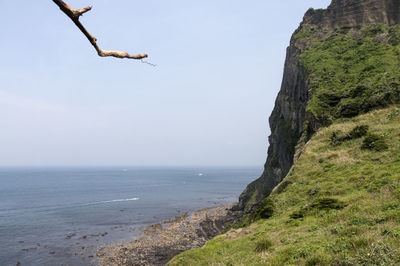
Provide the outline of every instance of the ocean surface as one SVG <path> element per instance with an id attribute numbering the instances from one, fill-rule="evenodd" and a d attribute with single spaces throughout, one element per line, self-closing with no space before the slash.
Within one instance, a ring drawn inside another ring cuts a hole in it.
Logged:
<path id="1" fill-rule="evenodd" d="M 96 265 L 96 250 L 101 246 L 133 240 L 145 226 L 166 220 L 186 212 L 190 212 L 201 208 L 236 202 L 238 197 L 248 183 L 260 176 L 262 169 L 258 168 L 128 168 L 117 167 L 113 168 L 0 168 L 0 266 L 15 265 L 19 262 L 23 265 Z"/>

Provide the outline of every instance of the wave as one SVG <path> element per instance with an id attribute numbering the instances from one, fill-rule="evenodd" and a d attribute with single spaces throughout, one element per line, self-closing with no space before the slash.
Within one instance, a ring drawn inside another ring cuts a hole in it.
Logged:
<path id="1" fill-rule="evenodd" d="M 84 204 L 84 206 L 92 205 L 105 204 L 110 203 L 121 202 L 136 201 L 141 199 L 139 198 L 131 198 L 127 199 L 118 199 L 114 200 L 102 201 L 90 203 Z"/>
<path id="2" fill-rule="evenodd" d="M 120 202 L 138 201 L 141 198 L 130 198 L 126 199 L 120 199 L 104 201 L 95 202 L 79 204 L 66 205 L 44 206 L 30 207 L 18 208 L 0 209 L 0 217 L 8 217 L 14 215 L 19 214 L 17 213 L 23 211 L 25 214 L 27 210 L 39 212 L 45 212 L 54 211 L 72 208 L 76 208 L 88 206 L 104 204 Z"/>

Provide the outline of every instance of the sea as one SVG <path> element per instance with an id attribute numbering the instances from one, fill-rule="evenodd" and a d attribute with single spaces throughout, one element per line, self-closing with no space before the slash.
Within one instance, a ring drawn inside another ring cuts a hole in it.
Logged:
<path id="1" fill-rule="evenodd" d="M 118 243 L 126 243 L 138 238 L 145 227 L 181 215 L 185 212 L 191 212 L 202 208 L 234 203 L 247 184 L 259 177 L 263 169 L 255 167 L 106 167 L 55 167 L 51 168 L 0 168 L 0 266 L 17 265 L 97 265 L 96 252 L 100 247 Z"/>

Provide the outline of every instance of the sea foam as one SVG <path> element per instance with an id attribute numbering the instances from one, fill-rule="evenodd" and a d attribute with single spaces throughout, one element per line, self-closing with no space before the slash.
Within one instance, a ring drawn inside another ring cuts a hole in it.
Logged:
<path id="1" fill-rule="evenodd" d="M 84 204 L 85 206 L 92 205 L 105 204 L 110 203 L 121 202 L 136 201 L 141 199 L 139 198 L 129 198 L 127 199 L 120 199 L 104 201 L 95 202 Z"/>

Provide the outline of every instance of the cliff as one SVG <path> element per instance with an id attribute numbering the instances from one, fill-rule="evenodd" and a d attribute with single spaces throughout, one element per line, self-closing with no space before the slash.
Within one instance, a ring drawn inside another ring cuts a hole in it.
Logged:
<path id="1" fill-rule="evenodd" d="M 303 24 L 314 25 L 321 29 L 330 29 L 339 28 L 345 26 L 362 24 L 365 25 L 378 22 L 387 25 L 400 24 L 400 2 L 396 0 L 334 0 L 326 10 L 316 10 L 310 9 L 305 15 Z"/>
<path id="2" fill-rule="evenodd" d="M 396 42 L 397 28 L 387 28 L 400 23 L 400 0 L 333 0 L 329 8 L 320 10 L 309 9 L 305 15 L 303 21 L 292 37 L 287 52 L 282 85 L 276 100 L 275 107 L 269 119 L 271 131 L 269 142 L 268 156 L 262 176 L 247 187 L 240 197 L 238 207 L 248 211 L 265 197 L 270 194 L 273 188 L 280 183 L 290 170 L 296 158 L 300 156 L 304 145 L 321 126 L 327 126 L 340 117 L 350 117 L 397 101 L 392 93 L 389 100 L 376 103 L 372 102 L 366 103 L 362 106 L 355 101 L 363 95 L 349 95 L 349 91 L 355 91 L 360 84 L 359 80 L 352 80 L 350 85 L 347 79 L 339 84 L 329 79 L 344 79 L 334 74 L 338 70 L 326 71 L 327 65 L 318 70 L 314 63 L 317 59 L 313 58 L 313 53 L 321 52 L 321 57 L 325 56 L 321 51 L 326 50 L 324 42 L 338 36 L 351 38 L 356 44 L 348 42 L 344 49 L 361 49 L 360 42 L 370 41 L 365 34 L 374 35 L 374 42 L 385 44 L 392 41 Z M 340 59 L 336 58 L 338 51 L 333 51 L 332 63 L 339 69 L 347 67 L 349 63 L 337 64 Z M 331 83 L 338 87 L 335 93 L 329 92 Z M 320 77 L 326 75 L 325 88 L 320 88 L 322 83 Z M 358 64 L 354 63 L 355 68 L 363 64 L 373 64 L 366 60 Z M 343 40 L 336 40 L 335 45 L 340 46 L 344 44 Z M 370 88 L 374 94 L 378 94 L 374 88 Z M 370 25 L 375 25 L 375 29 L 369 29 Z M 381 31 L 382 26 L 388 30 Z M 366 89 L 363 97 L 367 97 Z M 367 50 L 366 58 L 370 55 Z M 348 55 L 355 57 L 360 55 Z M 349 73 L 343 73 L 344 77 Z M 372 72 L 371 76 L 377 74 Z"/>
<path id="3" fill-rule="evenodd" d="M 263 175 L 248 186 L 241 196 L 239 208 L 248 212 L 225 233 L 207 242 L 204 247 L 184 252 L 170 261 L 170 265 L 400 265 L 400 49 L 399 0 L 333 0 L 330 6 L 323 10 L 308 10 L 300 26 L 293 35 L 287 51 L 283 81 L 270 120 L 271 132 L 268 156 Z"/>

